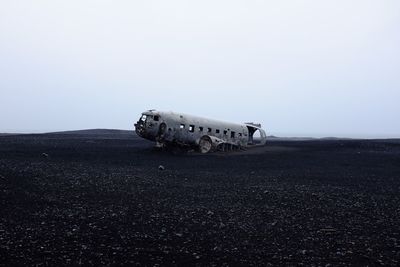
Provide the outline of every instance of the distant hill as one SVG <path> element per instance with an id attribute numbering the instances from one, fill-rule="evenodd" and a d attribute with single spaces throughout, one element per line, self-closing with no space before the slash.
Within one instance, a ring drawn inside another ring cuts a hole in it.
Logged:
<path id="1" fill-rule="evenodd" d="M 56 132 L 36 133 L 0 133 L 0 136 L 4 136 L 23 135 L 82 135 L 132 135 L 136 135 L 135 131 L 131 130 L 108 129 L 83 129 L 85 130 L 80 130 L 62 131 Z"/>
<path id="2" fill-rule="evenodd" d="M 320 138 L 320 140 L 351 140 L 354 138 L 339 137 L 322 137 L 324 138 Z"/>
<path id="3" fill-rule="evenodd" d="M 267 141 L 305 141 L 312 140 L 316 140 L 319 138 L 307 137 L 279 137 L 271 135 L 272 136 L 267 136 Z"/>
<path id="4" fill-rule="evenodd" d="M 54 132 L 44 133 L 46 134 L 50 134 L 55 135 L 53 134 L 72 135 L 129 135 L 136 134 L 133 130 L 129 130 L 109 129 L 85 129 L 83 130 L 76 130 L 68 131 Z"/>
<path id="5" fill-rule="evenodd" d="M 116 139 L 127 139 L 138 138 L 138 137 L 135 131 L 131 130 L 108 129 L 85 129 L 83 130 L 62 131 L 58 132 L 52 132 L 41 134 L 41 135 L 53 138 L 85 138 Z"/>
<path id="6" fill-rule="evenodd" d="M 22 135 L 18 133 L 0 133 L 0 136 L 7 136 L 18 135 Z"/>
<path id="7" fill-rule="evenodd" d="M 272 135 L 268 136 L 267 135 L 267 140 L 272 141 L 304 141 L 317 140 L 326 141 L 343 140 L 351 140 L 354 138 L 340 137 L 323 137 L 319 138 L 313 137 L 280 137 Z"/>

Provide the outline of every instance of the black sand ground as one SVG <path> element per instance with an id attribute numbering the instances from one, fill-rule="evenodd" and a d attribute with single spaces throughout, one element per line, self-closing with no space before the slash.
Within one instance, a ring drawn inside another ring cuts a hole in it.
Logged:
<path id="1" fill-rule="evenodd" d="M 278 141 L 270 142 L 267 147 L 241 153 L 204 155 L 176 155 L 153 151 L 150 144 L 134 136 L 110 132 L 99 135 L 83 134 L 0 136 L 0 265 L 43 265 L 48 266 L 88 264 L 97 265 L 218 265 L 314 265 L 318 266 L 355 265 L 400 265 L 400 142 L 395 140 L 378 141 L 368 140 L 301 141 L 291 142 Z M 164 171 L 157 170 L 159 165 L 166 166 Z"/>

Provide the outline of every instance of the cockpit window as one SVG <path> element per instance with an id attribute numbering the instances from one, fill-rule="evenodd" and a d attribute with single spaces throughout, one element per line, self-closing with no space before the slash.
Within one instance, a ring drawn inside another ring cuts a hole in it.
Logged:
<path id="1" fill-rule="evenodd" d="M 142 115 L 142 116 L 140 120 L 144 122 L 146 121 L 147 116 L 146 115 Z"/>

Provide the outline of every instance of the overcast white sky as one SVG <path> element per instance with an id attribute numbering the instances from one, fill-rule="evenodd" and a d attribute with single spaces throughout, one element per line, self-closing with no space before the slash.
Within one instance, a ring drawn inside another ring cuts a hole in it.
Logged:
<path id="1" fill-rule="evenodd" d="M 83 1 L 36 1 L 0 0 L 0 132 L 33 132 L 96 128 L 131 129 L 142 111 L 149 109 L 170 110 L 236 122 L 252 121 L 261 122 L 269 134 L 295 136 L 400 137 L 400 1 L 369 0 L 303 1 L 204 1 Z"/>

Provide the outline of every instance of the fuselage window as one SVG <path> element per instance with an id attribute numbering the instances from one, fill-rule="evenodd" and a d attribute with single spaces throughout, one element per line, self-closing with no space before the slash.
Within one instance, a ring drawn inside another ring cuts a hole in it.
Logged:
<path id="1" fill-rule="evenodd" d="M 203 127 L 199 127 L 199 131 L 202 132 L 203 132 Z"/>
<path id="2" fill-rule="evenodd" d="M 185 128 L 185 124 L 180 124 L 180 129 L 184 129 Z"/>
<path id="3" fill-rule="evenodd" d="M 159 121 L 159 116 L 157 115 L 154 116 L 154 121 Z"/>
<path id="4" fill-rule="evenodd" d="M 235 132 L 233 131 L 231 131 L 231 138 L 235 138 Z"/>
<path id="5" fill-rule="evenodd" d="M 224 135 L 227 135 L 227 130 L 225 130 L 223 131 Z"/>
<path id="6" fill-rule="evenodd" d="M 242 137 L 242 133 L 237 134 L 240 136 L 238 137 Z"/>
<path id="7" fill-rule="evenodd" d="M 218 129 L 216 129 L 216 133 L 219 134 L 220 132 L 220 130 Z"/>
<path id="8" fill-rule="evenodd" d="M 194 132 L 195 126 L 194 125 L 190 125 L 189 128 L 189 132 Z"/>
<path id="9" fill-rule="evenodd" d="M 208 133 L 211 133 L 212 132 L 212 128 L 208 128 Z"/>

